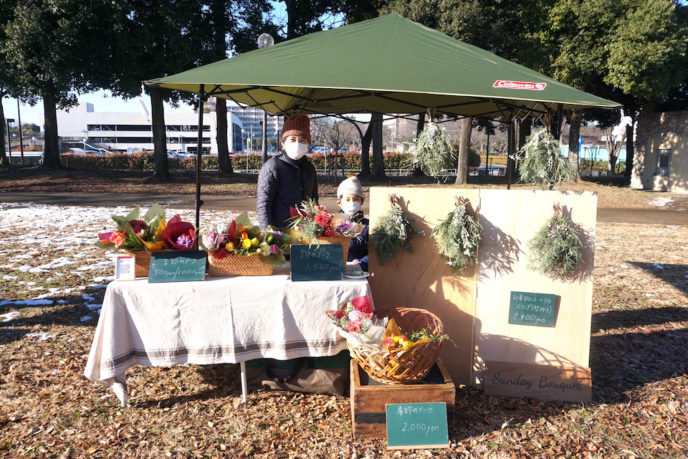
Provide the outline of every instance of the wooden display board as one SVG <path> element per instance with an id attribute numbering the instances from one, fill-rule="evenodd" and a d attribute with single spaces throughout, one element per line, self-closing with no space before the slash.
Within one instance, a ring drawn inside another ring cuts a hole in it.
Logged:
<path id="1" fill-rule="evenodd" d="M 389 194 L 398 195 L 406 213 L 417 220 L 415 226 L 426 234 L 412 240 L 413 253 L 402 252 L 398 257 L 381 265 L 374 251 L 370 250 L 369 271 L 375 274 L 369 278 L 376 307 L 383 308 L 404 306 L 428 309 L 440 318 L 453 342 L 444 343 L 441 355 L 451 376 L 457 384 L 482 384 L 484 361 L 578 367 L 588 367 L 592 297 L 592 276 L 597 198 L 595 193 L 493 189 L 426 187 L 372 187 L 370 193 L 370 234 L 374 233 L 378 221 L 390 208 Z M 575 222 L 585 231 L 588 244 L 583 253 L 584 265 L 571 279 L 553 279 L 528 268 L 528 243 L 552 215 L 554 203 L 561 204 Z M 452 210 L 458 196 L 467 198 L 479 214 L 483 237 L 477 266 L 469 266 L 461 272 L 454 272 L 435 251 L 430 235 L 433 227 Z M 510 294 L 514 291 L 555 295 L 557 299 L 554 326 L 546 327 L 509 323 Z"/>

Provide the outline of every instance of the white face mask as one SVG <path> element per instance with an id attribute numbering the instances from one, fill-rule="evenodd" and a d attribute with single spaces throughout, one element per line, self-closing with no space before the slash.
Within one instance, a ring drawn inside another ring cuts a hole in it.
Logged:
<path id="1" fill-rule="evenodd" d="M 356 201 L 352 201 L 348 202 L 342 202 L 340 206 L 344 212 L 352 216 L 357 212 L 360 210 L 361 204 L 360 202 Z"/>
<path id="2" fill-rule="evenodd" d="M 288 157 L 294 160 L 298 160 L 304 156 L 308 152 L 309 144 L 297 143 L 284 143 L 284 149 Z"/>

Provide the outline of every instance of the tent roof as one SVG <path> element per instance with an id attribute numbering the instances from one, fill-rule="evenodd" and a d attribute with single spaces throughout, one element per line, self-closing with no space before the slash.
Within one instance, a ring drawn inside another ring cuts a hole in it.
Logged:
<path id="1" fill-rule="evenodd" d="M 144 82 L 148 85 L 199 93 L 202 83 L 206 94 L 229 99 L 244 105 L 258 107 L 274 114 L 310 113 L 337 114 L 364 112 L 395 113 L 423 113 L 433 106 L 438 114 L 493 117 L 521 111 L 550 112 L 558 108 L 587 107 L 618 108 L 619 104 L 580 91 L 539 73 L 394 14 L 325 31 L 311 34 L 173 75 Z"/>

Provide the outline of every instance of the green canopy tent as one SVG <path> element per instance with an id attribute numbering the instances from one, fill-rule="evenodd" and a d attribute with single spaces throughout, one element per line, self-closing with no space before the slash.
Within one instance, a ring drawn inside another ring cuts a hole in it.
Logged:
<path id="1" fill-rule="evenodd" d="M 541 115 L 554 114 L 562 110 L 588 107 L 619 108 L 619 104 L 580 91 L 539 73 L 394 14 L 385 16 L 297 38 L 170 76 L 147 81 L 146 85 L 199 93 L 199 101 L 206 96 L 224 97 L 241 105 L 260 108 L 272 114 L 290 115 L 295 113 L 337 115 L 357 113 L 420 114 L 431 108 L 438 115 L 483 117 L 487 118 L 510 117 L 528 113 Z M 197 174 L 197 225 L 199 220 L 201 131 L 199 127 Z M 202 122 L 203 111 L 199 109 L 199 126 Z"/>

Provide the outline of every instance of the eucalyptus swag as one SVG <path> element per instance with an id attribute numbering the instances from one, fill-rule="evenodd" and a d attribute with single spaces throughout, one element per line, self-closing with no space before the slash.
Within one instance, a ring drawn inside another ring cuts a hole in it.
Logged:
<path id="1" fill-rule="evenodd" d="M 520 166 L 520 174 L 522 182 L 529 182 L 533 183 L 542 189 L 547 188 L 551 190 L 555 185 L 565 181 L 577 179 L 577 173 L 567 158 L 561 156 L 560 147 L 559 142 L 552 137 L 546 130 L 542 129 L 529 136 L 521 151 L 525 156 Z"/>
<path id="2" fill-rule="evenodd" d="M 458 198 L 454 209 L 433 229 L 432 234 L 435 244 L 441 255 L 447 259 L 447 263 L 454 269 L 463 269 L 471 262 L 476 262 L 478 250 L 481 239 L 481 227 L 470 208 L 470 202 L 464 198 Z"/>
<path id="3" fill-rule="evenodd" d="M 544 274 L 554 277 L 566 277 L 573 273 L 582 263 L 582 256 L 583 244 L 579 232 L 574 224 L 563 214 L 558 204 L 555 208 L 555 213 L 528 244 L 530 251 L 530 267 Z"/>
<path id="4" fill-rule="evenodd" d="M 424 129 L 420 134 L 416 142 L 413 163 L 414 166 L 418 166 L 426 175 L 437 176 L 446 166 L 451 160 L 453 152 L 451 143 L 446 131 L 430 120 L 426 125 Z"/>
<path id="5" fill-rule="evenodd" d="M 377 227 L 371 237 L 371 243 L 372 247 L 377 253 L 381 263 L 382 264 L 391 259 L 396 257 L 399 251 L 403 249 L 412 252 L 410 240 L 413 236 L 424 234 L 420 231 L 416 230 L 413 226 L 413 220 L 404 214 L 397 200 L 396 195 L 390 195 L 391 207 L 389 211 L 380 221 Z"/>

